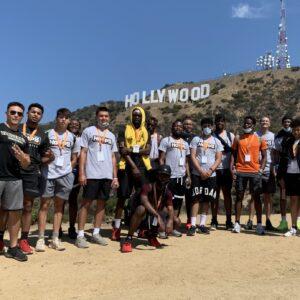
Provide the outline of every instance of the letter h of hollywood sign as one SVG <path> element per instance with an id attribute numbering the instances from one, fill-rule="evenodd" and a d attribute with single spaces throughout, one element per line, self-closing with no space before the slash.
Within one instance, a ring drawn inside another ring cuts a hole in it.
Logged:
<path id="1" fill-rule="evenodd" d="M 167 99 L 169 103 L 175 103 L 179 101 L 182 102 L 186 102 L 190 99 L 193 101 L 198 101 L 205 98 L 209 97 L 210 93 L 210 84 L 203 84 L 199 86 L 191 88 L 172 89 L 152 90 L 150 92 L 150 96 L 147 96 L 146 91 L 141 92 L 135 92 L 129 95 L 125 95 L 125 108 L 126 108 L 140 104 L 152 104 L 165 102 Z"/>

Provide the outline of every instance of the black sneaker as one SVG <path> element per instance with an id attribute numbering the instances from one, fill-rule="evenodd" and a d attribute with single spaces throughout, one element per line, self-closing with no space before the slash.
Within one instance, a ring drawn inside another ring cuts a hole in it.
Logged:
<path id="1" fill-rule="evenodd" d="M 69 227 L 68 230 L 68 235 L 70 239 L 77 239 L 77 235 L 75 227 Z"/>
<path id="2" fill-rule="evenodd" d="M 234 226 L 235 225 L 231 222 L 233 221 L 226 221 L 226 230 L 232 230 Z"/>
<path id="3" fill-rule="evenodd" d="M 15 247 L 11 248 L 9 247 L 7 251 L 4 255 L 8 258 L 12 258 L 18 261 L 23 262 L 28 260 L 28 259 L 27 255 L 23 253 L 19 247 Z"/>
<path id="4" fill-rule="evenodd" d="M 187 236 L 194 236 L 196 232 L 196 226 L 191 226 L 187 231 Z"/>
<path id="5" fill-rule="evenodd" d="M 218 228 L 218 221 L 216 219 L 212 219 L 210 227 L 211 227 L 211 230 L 217 230 Z"/>
<path id="6" fill-rule="evenodd" d="M 250 230 L 254 229 L 253 228 L 253 221 L 252 220 L 248 220 L 247 224 L 245 225 L 245 229 Z"/>
<path id="7" fill-rule="evenodd" d="M 268 219 L 267 218 L 266 223 L 265 230 L 270 231 L 276 231 L 278 230 L 274 227 L 273 226 L 270 220 Z"/>
<path id="8" fill-rule="evenodd" d="M 61 227 L 60 226 L 59 233 L 59 239 L 61 239 L 63 235 L 63 232 Z"/>
<path id="9" fill-rule="evenodd" d="M 198 227 L 198 233 L 205 234 L 210 234 L 210 232 L 208 228 L 202 225 Z"/>

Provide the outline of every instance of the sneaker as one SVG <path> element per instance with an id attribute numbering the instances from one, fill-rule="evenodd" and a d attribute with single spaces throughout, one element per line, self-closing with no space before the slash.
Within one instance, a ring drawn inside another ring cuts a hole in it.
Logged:
<path id="1" fill-rule="evenodd" d="M 122 242 L 121 248 L 121 252 L 123 253 L 127 253 L 132 252 L 132 241 L 126 239 L 126 240 L 123 244 Z"/>
<path id="2" fill-rule="evenodd" d="M 9 247 L 7 251 L 7 252 L 4 253 L 4 256 L 8 258 L 12 258 L 18 261 L 23 262 L 28 260 L 28 259 L 27 255 L 23 253 L 19 247 L 15 247 L 11 248 Z"/>
<path id="3" fill-rule="evenodd" d="M 181 237 L 182 235 L 182 233 L 177 230 L 174 229 L 171 234 L 173 237 Z"/>
<path id="4" fill-rule="evenodd" d="M 210 234 L 210 232 L 208 228 L 203 225 L 200 225 L 198 228 L 198 233 L 203 234 Z"/>
<path id="5" fill-rule="evenodd" d="M 93 234 L 91 240 L 95 243 L 103 246 L 107 246 L 108 244 L 106 240 L 99 234 L 95 234 L 94 236 Z"/>
<path id="6" fill-rule="evenodd" d="M 76 239 L 77 237 L 77 235 L 75 227 L 69 227 L 68 230 L 68 237 L 71 239 Z"/>
<path id="7" fill-rule="evenodd" d="M 44 238 L 39 238 L 37 241 L 35 248 L 35 251 L 38 252 L 45 252 L 45 242 Z"/>
<path id="8" fill-rule="evenodd" d="M 211 230 L 215 231 L 216 229 L 217 231 L 218 225 L 218 221 L 216 219 L 212 219 L 210 226 Z"/>
<path id="9" fill-rule="evenodd" d="M 300 220 L 298 218 L 297 223 L 297 229 L 300 230 Z"/>
<path id="10" fill-rule="evenodd" d="M 260 235 L 264 235 L 265 233 L 264 227 L 260 224 L 257 224 L 256 230 L 256 234 Z"/>
<path id="11" fill-rule="evenodd" d="M 149 237 L 148 239 L 149 245 L 157 248 L 162 248 L 162 246 L 160 242 L 158 241 L 156 237 Z"/>
<path id="12" fill-rule="evenodd" d="M 226 221 L 226 230 L 232 230 L 234 226 L 235 225 L 231 222 L 233 221 Z"/>
<path id="13" fill-rule="evenodd" d="M 148 230 L 146 230 L 140 229 L 138 232 L 138 238 L 143 238 L 141 239 L 147 238 Z"/>
<path id="14" fill-rule="evenodd" d="M 23 252 L 24 254 L 28 255 L 33 254 L 33 251 L 29 244 L 27 239 L 23 239 L 19 240 L 19 247 Z"/>
<path id="15" fill-rule="evenodd" d="M 288 222 L 285 220 L 281 220 L 279 226 L 277 227 L 277 231 L 278 230 L 282 232 L 287 231 L 288 229 Z"/>
<path id="16" fill-rule="evenodd" d="M 245 225 L 245 229 L 250 230 L 254 229 L 253 228 L 253 221 L 252 220 L 248 220 L 247 224 Z"/>
<path id="17" fill-rule="evenodd" d="M 291 228 L 291 229 L 283 235 L 286 237 L 296 236 L 297 230 L 295 228 Z"/>
<path id="18" fill-rule="evenodd" d="M 4 254 L 5 248 L 5 246 L 4 241 L 0 241 L 0 254 Z"/>
<path id="19" fill-rule="evenodd" d="M 240 233 L 241 229 L 241 227 L 239 223 L 237 222 L 236 221 L 232 230 L 233 233 Z"/>
<path id="20" fill-rule="evenodd" d="M 192 226 L 188 229 L 187 234 L 187 236 L 195 236 L 196 230 L 196 226 Z"/>
<path id="21" fill-rule="evenodd" d="M 113 228 L 112 233 L 111 240 L 114 241 L 120 241 L 120 236 L 121 232 L 120 228 Z"/>
<path id="22" fill-rule="evenodd" d="M 49 248 L 51 248 L 58 251 L 64 251 L 65 249 L 65 248 L 62 243 L 60 239 L 56 237 L 55 239 L 54 237 L 49 245 Z"/>
<path id="23" fill-rule="evenodd" d="M 188 230 L 190 230 L 188 229 L 192 226 L 191 223 L 186 223 L 185 227 L 187 231 Z"/>
<path id="24" fill-rule="evenodd" d="M 75 245 L 79 248 L 89 248 L 89 245 L 85 237 L 81 237 L 77 236 L 75 243 Z"/>
<path id="25" fill-rule="evenodd" d="M 268 220 L 270 219 L 266 220 L 266 223 L 265 230 L 270 231 L 276 231 L 278 230 L 274 227 L 273 226 L 270 220 Z"/>
<path id="26" fill-rule="evenodd" d="M 158 237 L 161 239 L 167 239 L 168 237 L 166 233 L 167 232 L 158 232 Z"/>

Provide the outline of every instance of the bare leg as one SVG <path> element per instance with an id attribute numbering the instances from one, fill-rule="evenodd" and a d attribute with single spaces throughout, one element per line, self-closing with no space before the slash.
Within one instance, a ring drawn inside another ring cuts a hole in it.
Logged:
<path id="1" fill-rule="evenodd" d="M 244 193 L 242 192 L 238 193 L 237 192 L 235 207 L 235 215 L 236 213 L 235 218 L 237 223 L 238 222 L 239 224 L 242 210 L 242 201 L 244 197 Z"/>
<path id="2" fill-rule="evenodd" d="M 84 230 L 85 224 L 87 219 L 87 215 L 90 208 L 90 206 L 92 202 L 92 200 L 87 199 L 83 199 L 81 205 L 80 209 L 78 213 L 78 230 Z"/>
<path id="3" fill-rule="evenodd" d="M 0 231 L 4 231 L 3 232 L 6 230 L 8 215 L 8 211 L 4 210 L 1 207 L 0 210 Z"/>
<path id="4" fill-rule="evenodd" d="M 255 202 L 253 198 L 253 196 L 251 196 L 251 199 L 249 203 L 249 220 L 253 221 L 254 216 L 255 212 L 255 206 L 254 202 Z"/>
<path id="5" fill-rule="evenodd" d="M 255 207 L 257 220 L 257 224 L 262 223 L 262 204 L 260 198 L 260 196 L 258 195 L 252 195 L 252 196 L 254 200 Z"/>
<path id="6" fill-rule="evenodd" d="M 38 225 L 39 235 L 40 237 L 44 237 L 44 233 L 45 233 L 48 210 L 50 205 L 51 198 L 41 198 L 41 202 L 39 211 L 38 220 Z"/>
<path id="7" fill-rule="evenodd" d="M 146 210 L 144 206 L 140 205 L 141 206 L 138 206 L 134 214 L 131 219 L 130 225 L 128 233 L 128 236 L 133 236 L 134 232 L 136 231 L 140 224 L 146 212 Z"/>
<path id="8" fill-rule="evenodd" d="M 105 213 L 105 201 L 103 200 L 97 200 L 97 205 L 95 214 L 94 227 L 95 228 L 100 228 L 103 222 L 104 217 Z"/>
<path id="9" fill-rule="evenodd" d="M 30 197 L 31 196 L 24 195 L 24 204 L 22 216 L 22 232 L 24 232 L 28 233 L 30 229 L 31 222 L 32 216 L 32 209 L 34 198 Z"/>
<path id="10" fill-rule="evenodd" d="M 21 222 L 22 210 L 19 210 L 15 211 L 9 211 L 8 214 L 8 220 L 7 225 L 10 237 L 10 247 L 16 247 L 17 245 L 18 239 L 18 235 L 20 228 Z"/>
<path id="11" fill-rule="evenodd" d="M 61 226 L 62 221 L 62 217 L 64 209 L 64 206 L 65 200 L 62 199 L 58 197 L 55 197 L 54 202 L 54 212 L 53 229 L 53 234 L 59 234 L 59 230 Z"/>
<path id="12" fill-rule="evenodd" d="M 297 225 L 297 220 L 299 209 L 299 197 L 297 196 L 291 196 L 290 199 L 291 215 L 292 225 L 295 229 Z"/>

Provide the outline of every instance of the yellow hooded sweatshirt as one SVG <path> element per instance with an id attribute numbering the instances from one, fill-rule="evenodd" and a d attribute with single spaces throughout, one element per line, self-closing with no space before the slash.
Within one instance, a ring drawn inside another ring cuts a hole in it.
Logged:
<path id="1" fill-rule="evenodd" d="M 131 111 L 130 118 L 130 124 L 127 124 L 125 130 L 125 144 L 126 148 L 128 148 L 132 149 L 134 145 L 139 145 L 141 149 L 145 149 L 148 141 L 148 132 L 145 126 L 146 119 L 145 112 L 143 108 L 139 106 L 135 106 Z M 142 115 L 142 119 L 140 127 L 137 130 L 134 126 L 132 122 L 132 114 L 134 110 L 138 110 L 140 111 Z M 147 170 L 151 170 L 151 164 L 149 156 L 142 156 L 142 159 L 145 166 Z M 119 163 L 119 169 L 125 169 L 126 165 L 126 161 L 122 157 Z"/>

